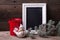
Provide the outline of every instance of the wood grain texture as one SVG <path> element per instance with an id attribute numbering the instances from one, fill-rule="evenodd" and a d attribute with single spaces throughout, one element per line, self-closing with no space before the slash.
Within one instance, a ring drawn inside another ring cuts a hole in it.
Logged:
<path id="1" fill-rule="evenodd" d="M 17 17 L 21 17 L 21 5 L 0 5 L 0 17 L 1 15 L 0 19 L 2 19 L 0 21 L 6 21 L 10 18 Z"/>
<path id="2" fill-rule="evenodd" d="M 60 19 L 60 0 L 49 0 L 47 4 L 49 4 L 47 6 L 48 8 L 48 12 L 47 10 L 48 14 L 48 18 L 49 16 L 48 20 L 51 19 L 57 21 L 59 21 Z"/>

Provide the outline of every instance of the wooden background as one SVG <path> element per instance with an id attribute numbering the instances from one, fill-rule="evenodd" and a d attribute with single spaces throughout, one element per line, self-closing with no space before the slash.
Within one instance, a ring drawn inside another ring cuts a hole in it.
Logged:
<path id="1" fill-rule="evenodd" d="M 56 21 L 56 24 L 59 20 L 60 22 L 60 0 L 0 0 L 0 29 L 1 31 L 8 30 L 9 30 L 8 20 L 11 18 L 18 17 L 22 18 L 22 3 L 47 3 L 47 21 L 51 19 L 55 21 Z"/>

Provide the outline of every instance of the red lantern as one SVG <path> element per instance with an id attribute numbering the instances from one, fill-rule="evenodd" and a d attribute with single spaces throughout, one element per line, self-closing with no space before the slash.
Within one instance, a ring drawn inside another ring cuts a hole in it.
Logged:
<path id="1" fill-rule="evenodd" d="M 15 27 L 19 28 L 19 27 L 22 22 L 21 18 L 14 18 L 8 21 L 8 22 L 10 26 L 10 35 L 15 36 L 15 33 L 13 31 Z"/>

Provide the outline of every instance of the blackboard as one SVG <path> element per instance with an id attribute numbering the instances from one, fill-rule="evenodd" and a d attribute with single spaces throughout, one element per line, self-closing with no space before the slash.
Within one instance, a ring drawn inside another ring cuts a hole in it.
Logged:
<path id="1" fill-rule="evenodd" d="M 32 30 L 34 30 L 34 26 L 40 26 L 38 25 L 42 24 L 42 7 L 27 7 L 26 10 L 26 29 L 30 28 L 31 26 Z"/>

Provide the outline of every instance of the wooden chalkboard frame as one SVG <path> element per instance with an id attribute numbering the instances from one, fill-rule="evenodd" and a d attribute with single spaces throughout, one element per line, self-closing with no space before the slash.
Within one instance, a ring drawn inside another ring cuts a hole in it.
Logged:
<path id="1" fill-rule="evenodd" d="M 27 7 L 42 7 L 42 24 L 46 24 L 46 3 L 22 3 L 22 21 L 23 25 L 25 28 L 26 31 L 26 11 Z"/>

